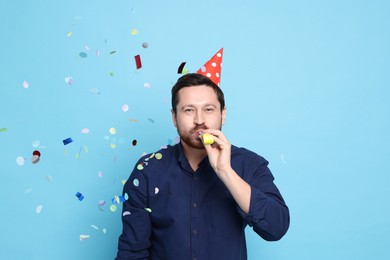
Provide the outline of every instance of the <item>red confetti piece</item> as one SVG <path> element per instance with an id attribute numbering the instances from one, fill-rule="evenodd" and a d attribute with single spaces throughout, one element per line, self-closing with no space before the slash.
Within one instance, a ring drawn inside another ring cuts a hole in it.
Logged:
<path id="1" fill-rule="evenodd" d="M 138 69 L 142 68 L 142 65 L 140 55 L 137 55 L 133 58 L 135 58 L 136 66 L 137 70 Z"/>
<path id="2" fill-rule="evenodd" d="M 187 62 L 182 62 L 178 69 L 178 74 L 182 74 L 184 67 L 186 63 Z"/>
<path id="3" fill-rule="evenodd" d="M 39 157 L 41 156 L 41 153 L 37 150 L 36 149 L 33 153 L 33 155 L 35 155 Z"/>

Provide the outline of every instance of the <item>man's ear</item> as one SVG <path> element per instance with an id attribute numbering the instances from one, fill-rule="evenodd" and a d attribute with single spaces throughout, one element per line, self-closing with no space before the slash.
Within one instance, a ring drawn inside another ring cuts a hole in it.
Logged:
<path id="1" fill-rule="evenodd" d="M 177 129 L 177 122 L 176 113 L 172 110 L 174 109 L 171 109 L 172 119 L 174 125 Z"/>

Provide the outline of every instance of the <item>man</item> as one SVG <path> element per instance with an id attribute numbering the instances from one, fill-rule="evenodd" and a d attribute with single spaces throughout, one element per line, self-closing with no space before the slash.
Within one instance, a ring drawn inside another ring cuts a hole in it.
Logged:
<path id="1" fill-rule="evenodd" d="M 247 253 L 244 229 L 248 225 L 252 226 L 254 231 L 264 239 L 271 241 L 278 240 L 286 233 L 289 226 L 289 210 L 273 181 L 273 177 L 267 166 L 268 162 L 260 156 L 248 150 L 231 145 L 225 135 L 220 130 L 225 121 L 226 111 L 223 91 L 207 77 L 197 74 L 186 74 L 179 79 L 172 89 L 172 120 L 180 136 L 180 143 L 141 158 L 124 187 L 124 195 L 128 194 L 128 199 L 124 202 L 122 215 L 123 231 L 119 238 L 117 260 L 128 259 L 149 259 L 180 260 L 185 259 L 236 260 L 247 259 Z M 206 133 L 214 135 L 214 144 L 203 144 L 202 135 Z"/>

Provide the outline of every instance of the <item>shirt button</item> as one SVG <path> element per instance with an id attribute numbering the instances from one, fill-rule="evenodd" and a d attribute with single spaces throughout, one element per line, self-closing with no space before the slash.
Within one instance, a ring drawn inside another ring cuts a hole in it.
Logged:
<path id="1" fill-rule="evenodd" d="M 197 203 L 193 203 L 193 207 L 195 208 L 199 205 Z"/>
<path id="2" fill-rule="evenodd" d="M 193 231 L 193 234 L 197 235 L 195 234 L 197 234 L 197 230 L 195 228 Z"/>
<path id="3" fill-rule="evenodd" d="M 195 180 L 198 180 L 198 178 L 199 177 L 195 176 L 194 175 L 193 180 L 197 181 Z"/>

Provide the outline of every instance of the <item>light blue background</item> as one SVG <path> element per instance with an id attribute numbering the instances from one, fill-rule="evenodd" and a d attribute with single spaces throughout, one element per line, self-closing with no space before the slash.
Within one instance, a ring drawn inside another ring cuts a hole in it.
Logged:
<path id="1" fill-rule="evenodd" d="M 120 206 L 116 212 L 110 212 L 111 199 L 122 192 L 122 180 L 127 179 L 137 159 L 145 152 L 152 152 L 175 140 L 176 131 L 171 122 L 170 107 L 170 88 L 178 77 L 177 68 L 184 61 L 189 72 L 196 72 L 219 48 L 224 47 L 223 65 L 221 86 L 226 94 L 228 112 L 224 132 L 233 144 L 251 149 L 268 159 L 277 184 L 291 210 L 291 226 L 286 236 L 279 242 L 266 242 L 247 229 L 249 259 L 389 259 L 390 208 L 389 204 L 390 162 L 389 17 L 390 5 L 388 1 L 205 1 L 132 1 L 128 0 L 100 1 L 19 1 L 3 0 L 0 4 L 0 114 L 0 127 L 8 130 L 0 133 L 0 217 L 0 259 L 113 259 L 121 229 Z M 32 152 L 37 149 L 42 153 L 40 163 L 31 164 Z M 136 71 L 134 57 L 137 53 L 141 56 L 143 68 Z M 27 160 L 22 167 L 15 162 L 20 155 Z M 74 143 L 64 146 L 61 140 L 72 137 Z M 80 191 L 86 198 L 81 202 L 74 195 Z M 70 87 L 65 81 L 66 76 L 75 80 Z M 99 210 L 98 200 L 105 200 L 106 204 Z M 90 235 L 88 239 L 79 241 L 80 234 Z M 113 126 L 118 131 L 114 136 L 108 132 Z M 122 112 L 123 104 L 128 104 L 130 111 Z M 44 205 L 39 215 L 35 210 L 38 205 Z M 91 129 L 89 134 L 80 133 L 83 128 Z M 79 57 L 79 52 L 86 52 L 88 58 Z M 135 148 L 131 143 L 134 138 L 139 142 Z M 142 42 L 148 42 L 149 48 L 142 48 Z M 28 88 L 23 87 L 24 80 L 30 84 Z M 138 29 L 138 34 L 132 35 L 132 29 Z"/>

